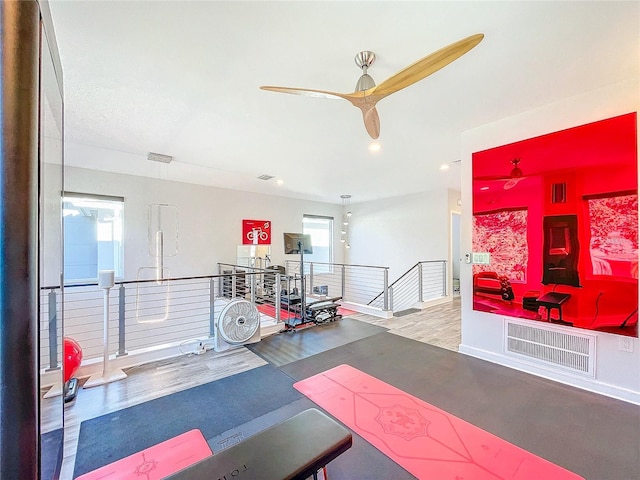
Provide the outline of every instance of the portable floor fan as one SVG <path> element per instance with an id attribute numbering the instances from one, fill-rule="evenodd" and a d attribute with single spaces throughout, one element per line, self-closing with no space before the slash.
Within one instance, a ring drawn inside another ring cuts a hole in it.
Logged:
<path id="1" fill-rule="evenodd" d="M 226 304 L 220 312 L 215 321 L 215 335 L 214 350 L 220 352 L 228 349 L 232 346 L 236 346 L 259 342 L 260 340 L 260 314 L 255 305 L 247 300 L 237 299 Z"/>
<path id="2" fill-rule="evenodd" d="M 363 73 L 357 82 L 355 93 L 340 93 L 322 90 L 271 86 L 260 86 L 264 90 L 321 98 L 335 99 L 340 98 L 347 100 L 362 111 L 365 127 L 369 135 L 374 139 L 378 138 L 380 131 L 380 122 L 376 106 L 377 102 L 389 95 L 407 87 L 434 73 L 460 57 L 469 51 L 482 41 L 484 34 L 475 34 L 445 47 L 425 57 L 400 71 L 377 86 L 371 76 L 367 72 L 375 59 L 375 54 L 367 50 L 356 54 L 355 63 L 362 69 Z"/>

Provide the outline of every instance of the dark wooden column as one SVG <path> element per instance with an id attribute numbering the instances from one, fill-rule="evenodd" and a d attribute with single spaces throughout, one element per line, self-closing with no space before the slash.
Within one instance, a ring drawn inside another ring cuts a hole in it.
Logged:
<path id="1" fill-rule="evenodd" d="M 0 122 L 2 133 L 0 148 L 0 478 L 28 480 L 39 478 L 39 438 L 37 356 L 38 266 L 38 184 L 37 180 L 38 144 L 39 8 L 35 1 L 2 1 L 0 5 L 0 27 L 1 31 L 0 58 L 1 77 L 0 82 Z"/>

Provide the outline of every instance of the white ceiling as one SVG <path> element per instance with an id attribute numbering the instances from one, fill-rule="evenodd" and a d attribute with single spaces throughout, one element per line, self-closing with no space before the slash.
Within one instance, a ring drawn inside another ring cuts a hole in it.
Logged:
<path id="1" fill-rule="evenodd" d="M 67 164 L 158 177 L 159 167 L 145 158 L 150 151 L 174 156 L 174 161 L 162 171 L 162 177 L 249 191 L 340 203 L 340 194 L 350 194 L 356 202 L 447 187 L 460 189 L 460 132 L 567 97 L 640 76 L 640 2 L 454 2 L 318 2 L 54 1 L 50 2 L 64 73 Z M 258 90 L 261 84 L 351 92 L 361 72 L 352 59 L 361 50 L 373 50 L 378 58 L 368 72 L 379 83 L 413 62 L 449 44 L 475 33 L 485 33 L 485 39 L 476 48 L 435 74 L 380 101 L 382 151 L 374 155 L 367 150 L 371 140 L 364 128 L 361 112 L 343 100 L 317 99 Z M 283 185 L 256 179 L 263 173 L 283 180 Z M 91 155 L 85 146 L 109 149 L 111 154 Z M 440 171 L 441 164 L 449 164 L 449 171 Z"/>

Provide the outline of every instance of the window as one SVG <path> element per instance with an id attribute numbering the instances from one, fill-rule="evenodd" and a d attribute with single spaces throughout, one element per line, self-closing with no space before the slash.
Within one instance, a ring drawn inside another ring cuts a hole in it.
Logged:
<path id="1" fill-rule="evenodd" d="M 306 262 L 310 262 L 333 263 L 333 218 L 320 216 L 303 215 L 303 233 L 311 236 L 313 250 L 313 254 L 305 255 L 305 269 L 308 273 L 308 268 Z M 331 266 L 327 265 L 314 265 L 314 274 L 321 273 L 331 273 Z"/>
<path id="2" fill-rule="evenodd" d="M 489 252 L 491 265 L 473 265 L 473 274 L 483 271 L 492 271 L 505 276 L 511 281 L 520 282 L 526 282 L 526 273 L 528 258 L 527 231 L 527 209 L 516 209 L 512 210 L 503 210 L 473 215 L 473 227 L 472 248 L 474 252 Z"/>
<path id="3" fill-rule="evenodd" d="M 71 193 L 65 192 L 63 199 L 64 252 L 64 267 L 65 283 L 76 283 L 97 281 L 99 270 L 114 270 L 116 278 L 122 278 L 124 274 L 123 269 L 123 215 L 124 199 L 120 197 L 112 197 L 84 194 Z"/>
<path id="4" fill-rule="evenodd" d="M 625 192 L 606 196 L 585 197 L 588 206 L 590 227 L 590 252 L 593 274 L 633 278 L 638 278 L 638 218 L 637 214 L 638 206 L 638 197 L 636 193 Z"/>

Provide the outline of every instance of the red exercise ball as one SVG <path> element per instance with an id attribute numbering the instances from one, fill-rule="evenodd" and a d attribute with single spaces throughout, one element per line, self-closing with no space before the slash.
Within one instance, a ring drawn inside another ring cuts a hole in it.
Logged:
<path id="1" fill-rule="evenodd" d="M 82 359 L 82 349 L 76 341 L 68 337 L 64 337 L 64 362 L 63 366 L 64 382 L 67 382 L 80 367 Z"/>

